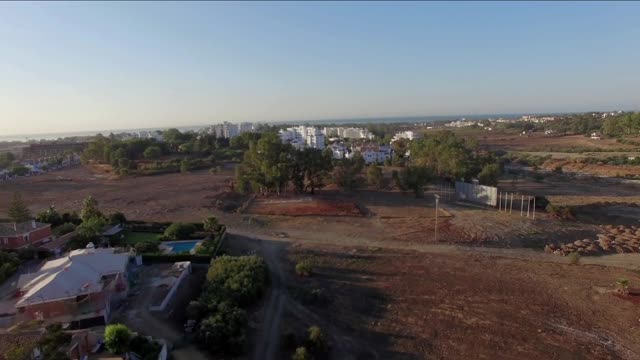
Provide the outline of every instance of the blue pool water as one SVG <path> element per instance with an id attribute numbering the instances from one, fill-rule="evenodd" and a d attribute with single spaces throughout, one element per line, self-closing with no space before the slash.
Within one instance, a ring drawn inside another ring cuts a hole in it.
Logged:
<path id="1" fill-rule="evenodd" d="M 199 241 L 182 241 L 178 242 L 165 242 L 164 245 L 170 248 L 171 248 L 170 253 L 177 253 L 190 252 L 196 245 Z"/>

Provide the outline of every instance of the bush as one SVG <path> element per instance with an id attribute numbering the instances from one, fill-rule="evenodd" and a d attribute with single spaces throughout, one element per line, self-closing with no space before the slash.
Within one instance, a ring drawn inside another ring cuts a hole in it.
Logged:
<path id="1" fill-rule="evenodd" d="M 160 242 L 156 240 L 144 240 L 135 244 L 134 248 L 135 248 L 137 254 L 150 253 L 155 253 L 159 252 L 159 248 Z"/>
<path id="2" fill-rule="evenodd" d="M 186 224 L 177 222 L 172 224 L 165 230 L 164 235 L 166 238 L 176 240 L 189 238 L 196 230 L 195 226 L 192 224 Z"/>
<path id="3" fill-rule="evenodd" d="M 569 263 L 571 265 L 578 265 L 580 261 L 581 255 L 577 252 L 573 252 L 568 255 Z"/>
<path id="4" fill-rule="evenodd" d="M 120 224 L 124 224 L 128 221 L 127 220 L 124 214 L 120 212 L 114 212 L 116 213 L 112 213 L 109 217 L 109 223 L 113 225 Z"/>
<path id="5" fill-rule="evenodd" d="M 155 159 L 161 156 L 162 152 L 162 150 L 157 146 L 153 145 L 146 148 L 143 153 L 144 158 L 149 159 Z"/>
<path id="6" fill-rule="evenodd" d="M 17 254 L 4 251 L 0 251 L 0 283 L 1 283 L 13 274 L 17 269 L 20 264 L 20 261 Z"/>
<path id="7" fill-rule="evenodd" d="M 250 304 L 256 301 L 261 295 L 265 288 L 267 276 L 266 266 L 262 258 L 257 256 L 242 256 L 238 257 L 222 256 L 214 260 L 207 274 L 208 285 L 205 293 L 215 300 L 220 301 L 231 301 L 241 306 Z"/>
<path id="8" fill-rule="evenodd" d="M 317 326 L 311 326 L 308 330 L 309 334 L 308 343 L 308 347 L 313 351 L 317 353 L 323 353 L 328 350 L 328 346 L 326 338 L 324 334 L 321 329 Z"/>
<path id="9" fill-rule="evenodd" d="M 76 229 L 76 225 L 72 223 L 67 222 L 57 227 L 53 230 L 54 235 L 58 236 L 62 236 L 72 232 Z"/>
<path id="10" fill-rule="evenodd" d="M 200 341 L 208 346 L 212 351 L 221 351 L 226 353 L 237 354 L 241 353 L 246 341 L 246 330 L 247 319 L 246 312 L 238 307 L 227 303 L 222 303 L 217 307 L 217 311 L 213 315 L 202 321 L 197 335 Z"/>
<path id="11" fill-rule="evenodd" d="M 497 164 L 488 164 L 483 167 L 481 171 L 478 175 L 478 179 L 481 185 L 492 186 L 498 186 L 498 179 L 500 175 L 500 166 Z"/>
<path id="12" fill-rule="evenodd" d="M 311 261 L 307 260 L 302 260 L 297 263 L 295 267 L 295 273 L 299 276 L 301 276 L 306 277 L 311 275 L 313 268 Z"/>
<path id="13" fill-rule="evenodd" d="M 564 206 L 560 205 L 548 204 L 546 207 L 546 212 L 550 214 L 555 217 L 562 219 L 570 220 L 575 218 L 574 208 L 571 206 Z"/>
<path id="14" fill-rule="evenodd" d="M 292 360 L 310 360 L 311 358 L 310 354 L 308 353 L 306 348 L 304 347 L 298 347 L 292 357 Z"/>
<path id="15" fill-rule="evenodd" d="M 562 166 L 556 166 L 553 171 L 554 174 L 561 174 L 563 173 L 563 169 Z"/>
<path id="16" fill-rule="evenodd" d="M 147 264 L 164 263 L 173 263 L 178 262 L 189 261 L 195 264 L 209 264 L 211 261 L 211 256 L 194 255 L 184 253 L 186 254 L 142 254 L 143 263 Z"/>
<path id="17" fill-rule="evenodd" d="M 532 177 L 535 182 L 542 182 L 544 180 L 545 176 L 543 174 L 539 173 L 534 173 Z"/>
<path id="18" fill-rule="evenodd" d="M 62 216 L 55 210 L 54 206 L 51 206 L 46 210 L 37 214 L 36 219 L 39 222 L 51 224 L 54 227 L 62 224 Z"/>
<path id="19" fill-rule="evenodd" d="M 142 360 L 157 360 L 162 347 L 158 342 L 149 340 L 145 337 L 139 335 L 132 338 L 130 342 L 130 350 L 138 355 L 140 355 Z"/>
<path id="20" fill-rule="evenodd" d="M 111 352 L 115 354 L 123 354 L 129 351 L 130 346 L 130 342 L 132 338 L 132 334 L 130 330 L 125 325 L 121 324 L 112 324 L 106 326 L 104 336 L 105 345 L 107 349 Z"/>

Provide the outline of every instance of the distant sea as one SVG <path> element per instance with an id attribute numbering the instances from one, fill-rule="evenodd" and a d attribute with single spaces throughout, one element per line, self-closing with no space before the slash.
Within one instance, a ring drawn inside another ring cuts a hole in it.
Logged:
<path id="1" fill-rule="evenodd" d="M 524 115 L 562 115 L 568 113 L 512 113 L 510 114 L 483 114 L 461 115 L 425 116 L 389 117 L 353 118 L 339 119 L 296 120 L 284 121 L 260 122 L 258 123 L 283 124 L 333 124 L 337 125 L 348 124 L 369 124 L 392 123 L 435 123 L 452 121 L 464 118 L 468 120 L 496 119 L 500 118 L 505 119 L 513 119 L 518 118 Z M 22 141 L 24 142 L 32 140 L 54 140 L 59 138 L 76 137 L 87 137 L 99 134 L 107 135 L 110 133 L 116 133 L 164 130 L 171 127 L 156 127 L 154 128 L 114 129 L 73 132 L 49 133 L 34 134 L 4 135 L 0 134 L 0 141 Z M 175 127 L 181 131 L 197 131 L 211 125 L 195 125 Z"/>

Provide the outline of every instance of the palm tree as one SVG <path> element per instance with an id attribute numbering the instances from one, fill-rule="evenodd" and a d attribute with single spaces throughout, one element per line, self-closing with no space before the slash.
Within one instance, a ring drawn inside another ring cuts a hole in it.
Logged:
<path id="1" fill-rule="evenodd" d="M 629 287 L 630 281 L 626 279 L 618 279 L 616 282 L 616 284 L 618 288 L 618 292 L 621 294 L 625 296 L 629 294 Z"/>
<path id="2" fill-rule="evenodd" d="M 207 217 L 203 222 L 203 226 L 204 230 L 212 234 L 216 233 L 218 229 L 218 222 L 216 217 Z"/>

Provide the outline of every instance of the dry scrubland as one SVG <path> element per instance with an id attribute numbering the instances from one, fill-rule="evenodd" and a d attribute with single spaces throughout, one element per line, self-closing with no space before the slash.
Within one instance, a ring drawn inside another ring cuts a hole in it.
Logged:
<path id="1" fill-rule="evenodd" d="M 639 269 L 635 253 L 584 258 L 582 265 L 569 266 L 566 257 L 544 254 L 542 248 L 549 242 L 561 244 L 584 238 L 596 239 L 602 228 L 594 219 L 630 221 L 623 216 L 616 219 L 614 207 L 624 216 L 625 205 L 595 205 L 591 214 L 573 221 L 560 220 L 539 212 L 535 221 L 520 216 L 444 201 L 438 216 L 438 238 L 436 242 L 433 196 L 417 199 L 410 193 L 364 190 L 349 194 L 327 189 L 314 196 L 257 197 L 253 200 L 228 192 L 233 170 L 229 168 L 216 175 L 204 171 L 148 177 L 111 179 L 80 168 L 1 184 L 0 189 L 0 216 L 5 214 L 12 192 L 20 191 L 35 213 L 52 204 L 62 210 L 79 209 L 82 198 L 93 194 L 105 212 L 120 210 L 133 219 L 198 221 L 212 213 L 228 225 L 229 233 L 246 235 L 248 239 L 264 239 L 253 249 L 265 255 L 276 279 L 272 285 L 287 294 L 282 320 L 276 331 L 297 331 L 314 324 L 322 326 L 331 341 L 334 358 L 442 358 L 453 359 L 484 358 L 605 359 L 639 359 L 640 315 L 638 304 L 616 295 L 614 283 L 621 277 L 630 280 L 632 287 L 640 287 L 639 273 L 603 264 Z M 582 198 L 587 194 L 591 205 L 613 198 L 623 202 L 634 201 L 637 191 L 633 186 L 607 187 L 598 182 L 550 178 L 541 183 L 530 181 L 506 181 L 500 187 L 567 200 Z M 321 288 L 330 298 L 325 305 L 304 304 L 295 295 L 296 288 Z M 309 278 L 298 278 L 293 271 L 296 261 L 308 258 L 315 266 Z M 230 245 L 242 245 L 244 238 L 231 236 Z M 335 211 L 331 216 L 316 216 L 316 211 Z"/>

